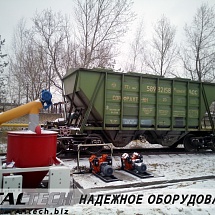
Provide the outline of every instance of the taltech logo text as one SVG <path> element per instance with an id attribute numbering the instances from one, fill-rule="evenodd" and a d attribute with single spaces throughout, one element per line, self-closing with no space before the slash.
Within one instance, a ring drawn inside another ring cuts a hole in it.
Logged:
<path id="1" fill-rule="evenodd" d="M 73 193 L 71 192 L 62 192 L 42 193 L 33 192 L 25 193 L 6 193 L 0 192 L 0 208 L 7 206 L 8 208 L 16 206 L 19 208 L 23 207 L 28 208 L 34 207 L 43 208 L 50 206 L 50 207 L 54 207 L 66 205 L 70 205 L 74 202 L 72 200 L 73 198 Z"/>

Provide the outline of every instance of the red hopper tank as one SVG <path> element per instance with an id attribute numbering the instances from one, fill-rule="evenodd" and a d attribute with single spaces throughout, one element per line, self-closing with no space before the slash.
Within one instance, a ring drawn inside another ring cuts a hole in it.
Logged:
<path id="1" fill-rule="evenodd" d="M 56 145 L 57 133 L 50 131 L 42 131 L 41 134 L 36 134 L 35 132 L 29 131 L 14 131 L 8 132 L 7 155 L 7 162 L 15 162 L 15 167 L 21 168 L 34 167 L 44 167 L 59 163 L 56 159 Z M 23 177 L 23 188 L 36 188 L 41 182 L 47 173 L 47 171 L 41 171 L 35 172 L 21 173 Z"/>

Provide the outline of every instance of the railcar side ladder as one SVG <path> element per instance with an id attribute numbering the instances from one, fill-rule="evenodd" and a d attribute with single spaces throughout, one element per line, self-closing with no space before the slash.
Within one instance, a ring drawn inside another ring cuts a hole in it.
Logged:
<path id="1" fill-rule="evenodd" d="M 211 115 L 210 110 L 210 109 L 206 95 L 204 86 L 202 83 L 202 91 L 203 99 L 205 104 L 206 110 L 208 114 L 209 119 L 212 129 L 212 133 L 215 134 L 214 127 L 214 122 Z"/>

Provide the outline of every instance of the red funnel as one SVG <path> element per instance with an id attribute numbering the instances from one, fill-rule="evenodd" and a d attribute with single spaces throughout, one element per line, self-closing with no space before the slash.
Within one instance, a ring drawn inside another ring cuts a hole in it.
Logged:
<path id="1" fill-rule="evenodd" d="M 21 168 L 34 167 L 40 167 L 49 166 L 57 163 L 56 158 L 56 145 L 57 133 L 50 131 L 44 131 L 40 134 L 36 134 L 35 132 L 29 131 L 17 131 L 13 132 L 8 132 L 7 155 L 7 162 L 15 161 L 15 167 Z M 36 188 L 41 182 L 47 173 L 47 171 L 38 171 L 40 172 L 21 173 L 23 177 L 23 188 Z"/>

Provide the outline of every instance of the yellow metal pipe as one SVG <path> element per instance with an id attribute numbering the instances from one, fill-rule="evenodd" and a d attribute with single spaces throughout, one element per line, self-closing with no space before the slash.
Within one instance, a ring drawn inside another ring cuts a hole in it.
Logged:
<path id="1" fill-rule="evenodd" d="M 16 118 L 18 118 L 28 114 L 39 114 L 40 109 L 43 107 L 41 102 L 39 100 L 37 101 L 33 101 L 31 102 L 20 106 L 7 111 L 2 113 L 0 113 L 0 126 L 3 123 L 7 122 Z"/>
<path id="2" fill-rule="evenodd" d="M 28 124 L 22 123 L 4 123 L 0 125 L 2 127 L 28 127 Z"/>

